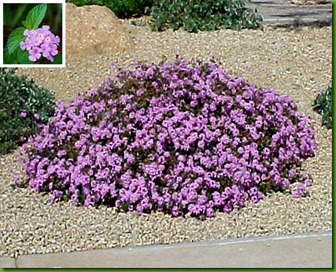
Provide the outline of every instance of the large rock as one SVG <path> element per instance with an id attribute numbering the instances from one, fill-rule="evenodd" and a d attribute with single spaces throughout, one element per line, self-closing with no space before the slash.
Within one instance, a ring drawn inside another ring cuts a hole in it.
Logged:
<path id="1" fill-rule="evenodd" d="M 110 53 L 118 53 L 126 50 L 132 48 L 133 42 L 131 37 L 121 22 L 111 10 L 106 7 L 94 5 L 78 7 L 70 3 L 66 3 L 66 53 L 67 57 L 74 58 L 84 57 L 88 55 Z"/>

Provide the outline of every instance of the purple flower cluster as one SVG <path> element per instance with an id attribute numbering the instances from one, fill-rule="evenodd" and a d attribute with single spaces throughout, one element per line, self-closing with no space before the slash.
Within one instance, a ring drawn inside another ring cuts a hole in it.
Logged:
<path id="1" fill-rule="evenodd" d="M 54 56 L 58 54 L 57 48 L 60 42 L 60 38 L 52 33 L 49 26 L 44 25 L 40 28 L 31 30 L 26 29 L 24 32 L 24 35 L 27 36 L 26 40 L 20 43 L 20 49 L 29 51 L 29 60 L 35 62 L 43 56 L 44 57 L 52 62 L 54 61 Z"/>
<path id="2" fill-rule="evenodd" d="M 212 217 L 216 211 L 230 212 L 236 207 L 243 207 L 248 200 L 258 202 L 264 194 L 274 191 L 290 191 L 295 198 L 307 194 L 306 187 L 311 185 L 311 181 L 301 169 L 302 160 L 312 156 L 316 148 L 315 133 L 308 118 L 303 116 L 289 97 L 277 95 L 273 90 L 259 88 L 247 83 L 241 78 L 231 77 L 212 60 L 209 64 L 196 59 L 189 62 L 177 57 L 176 62 L 151 65 L 136 63 L 131 67 L 118 70 L 113 78 L 106 79 L 99 88 L 90 90 L 85 98 L 78 97 L 67 105 L 58 102 L 56 115 L 48 124 L 40 126 L 40 132 L 29 140 L 22 150 L 24 169 L 28 179 L 20 182 L 40 191 L 50 192 L 52 200 L 70 200 L 75 203 L 86 205 L 106 204 L 127 211 L 149 212 L 153 210 L 165 212 L 176 216 L 188 213 L 199 218 Z"/>

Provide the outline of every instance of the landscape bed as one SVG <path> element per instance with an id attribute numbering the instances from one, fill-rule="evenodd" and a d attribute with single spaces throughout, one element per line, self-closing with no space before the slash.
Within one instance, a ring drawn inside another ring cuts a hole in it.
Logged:
<path id="1" fill-rule="evenodd" d="M 316 232 L 331 231 L 331 138 L 331 131 L 321 126 L 320 116 L 312 110 L 312 104 L 317 94 L 331 83 L 331 27 L 319 28 L 304 28 L 297 30 L 272 29 L 258 30 L 243 30 L 239 32 L 224 30 L 213 32 L 189 34 L 182 31 L 158 33 L 152 32 L 145 28 L 133 26 L 125 19 L 124 24 L 132 34 L 136 45 L 133 51 L 115 56 L 94 56 L 68 63 L 67 68 L 62 70 L 52 69 L 21 69 L 19 73 L 30 74 L 38 84 L 54 91 L 57 99 L 65 101 L 74 98 L 77 92 L 84 94 L 90 87 L 96 87 L 109 73 L 108 62 L 117 58 L 119 66 L 127 65 L 135 59 L 158 63 L 164 55 L 171 60 L 177 50 L 186 58 L 197 57 L 208 59 L 212 55 L 221 60 L 225 69 L 231 74 L 240 76 L 259 87 L 275 89 L 278 94 L 290 96 L 304 114 L 311 115 L 316 134 L 316 139 L 318 146 L 315 157 L 308 159 L 304 165 L 307 172 L 312 175 L 313 183 L 309 189 L 310 197 L 296 199 L 281 193 L 272 194 L 256 204 L 248 203 L 243 209 L 234 211 L 229 214 L 217 213 L 216 217 L 201 221 L 195 218 L 172 217 L 161 213 L 144 214 L 130 213 L 116 213 L 113 209 L 102 206 L 97 209 L 92 207 L 77 207 L 70 203 L 64 202 L 50 204 L 48 198 L 29 189 L 12 188 L 12 178 L 21 171 L 17 160 L 19 151 L 1 157 L 0 180 L 1 213 L 3 218 L 0 224 L 0 229 L 3 234 L 1 241 L 0 256 L 15 256 L 32 253 L 62 252 L 100 248 L 212 240 L 230 238 Z"/>

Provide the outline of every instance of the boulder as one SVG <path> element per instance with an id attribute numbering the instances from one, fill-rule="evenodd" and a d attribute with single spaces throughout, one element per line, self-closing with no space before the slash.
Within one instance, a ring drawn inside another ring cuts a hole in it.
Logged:
<path id="1" fill-rule="evenodd" d="M 70 3 L 66 3 L 66 54 L 67 58 L 79 58 L 94 54 L 99 55 L 109 53 L 119 53 L 129 49 L 134 45 L 131 37 L 121 22 L 111 10 L 103 6 L 93 5 L 78 7 L 75 5 Z"/>

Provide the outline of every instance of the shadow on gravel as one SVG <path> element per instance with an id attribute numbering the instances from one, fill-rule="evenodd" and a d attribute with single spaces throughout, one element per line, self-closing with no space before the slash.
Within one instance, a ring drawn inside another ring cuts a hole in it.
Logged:
<path id="1" fill-rule="evenodd" d="M 281 17 L 301 17 L 313 15 L 317 15 L 319 13 L 315 12 L 297 12 L 299 13 L 295 13 L 281 14 L 275 14 L 272 16 Z"/>
<path id="2" fill-rule="evenodd" d="M 302 27 L 306 27 L 307 26 L 320 28 L 330 26 L 332 25 L 332 19 L 323 21 L 319 21 L 317 22 L 315 21 L 311 22 L 303 21 L 300 19 L 294 19 L 294 22 L 283 23 L 274 25 L 268 25 L 274 28 L 285 28 L 290 30 L 301 31 L 302 29 Z"/>
<path id="3" fill-rule="evenodd" d="M 272 5 L 276 4 L 272 1 L 266 1 L 268 2 L 260 1 L 254 1 L 253 4 L 264 5 L 272 4 L 270 5 L 274 4 Z"/>

